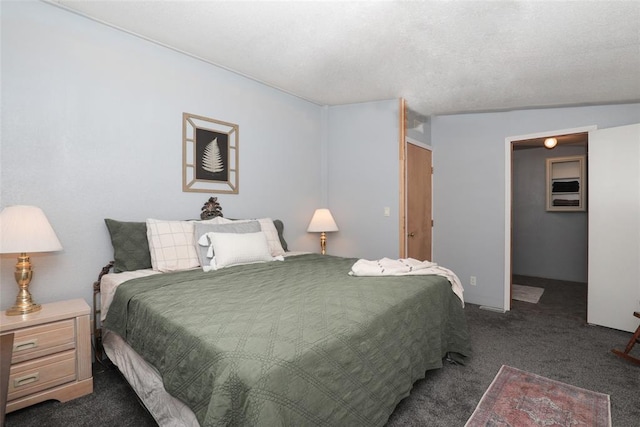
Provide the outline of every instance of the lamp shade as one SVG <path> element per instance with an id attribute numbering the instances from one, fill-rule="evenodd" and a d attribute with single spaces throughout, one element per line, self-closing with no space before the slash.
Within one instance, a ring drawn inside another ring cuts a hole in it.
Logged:
<path id="1" fill-rule="evenodd" d="M 17 205 L 4 208 L 0 213 L 0 253 L 23 253 L 46 252 L 57 251 L 62 250 L 62 246 L 49 222 L 41 209 L 34 206 L 27 206 Z"/>
<path id="2" fill-rule="evenodd" d="M 320 209 L 316 209 L 307 229 L 308 232 L 331 232 L 338 231 L 337 225 L 329 209 L 324 208 Z"/>

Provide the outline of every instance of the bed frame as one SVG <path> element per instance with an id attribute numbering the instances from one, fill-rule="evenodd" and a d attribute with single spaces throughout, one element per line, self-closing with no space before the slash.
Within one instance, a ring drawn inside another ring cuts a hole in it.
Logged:
<path id="1" fill-rule="evenodd" d="M 102 363 L 104 356 L 104 350 L 102 344 L 102 331 L 100 317 L 101 313 L 100 298 L 100 285 L 102 277 L 112 269 L 114 265 L 114 261 L 111 261 L 101 269 L 97 279 L 93 284 L 93 311 L 94 329 L 93 333 L 94 337 L 94 356 L 96 362 Z"/>

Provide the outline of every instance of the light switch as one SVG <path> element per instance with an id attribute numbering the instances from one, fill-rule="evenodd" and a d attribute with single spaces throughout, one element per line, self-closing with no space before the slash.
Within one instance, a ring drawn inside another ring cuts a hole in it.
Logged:
<path id="1" fill-rule="evenodd" d="M 384 207 L 384 215 L 385 217 L 389 217 L 390 215 L 390 207 Z"/>

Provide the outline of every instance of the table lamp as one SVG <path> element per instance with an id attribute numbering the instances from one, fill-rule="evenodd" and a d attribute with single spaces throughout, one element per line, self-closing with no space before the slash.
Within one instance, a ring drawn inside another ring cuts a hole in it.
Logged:
<path id="1" fill-rule="evenodd" d="M 323 208 L 321 209 L 316 209 L 307 229 L 308 232 L 321 232 L 320 242 L 322 255 L 326 254 L 326 232 L 331 232 L 338 231 L 338 228 L 334 219 L 329 209 Z"/>
<path id="2" fill-rule="evenodd" d="M 17 296 L 15 305 L 6 311 L 6 315 L 21 315 L 39 311 L 42 306 L 34 303 L 28 289 L 33 273 L 28 253 L 37 252 L 49 252 L 62 250 L 62 246 L 49 222 L 41 209 L 34 206 L 10 206 L 3 209 L 0 213 L 0 253 L 4 254 L 11 253 L 19 254 L 14 275 L 20 291 Z"/>

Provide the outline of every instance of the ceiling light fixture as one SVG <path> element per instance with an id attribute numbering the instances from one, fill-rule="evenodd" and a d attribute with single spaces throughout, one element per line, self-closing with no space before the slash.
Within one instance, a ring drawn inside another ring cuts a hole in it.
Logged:
<path id="1" fill-rule="evenodd" d="M 547 149 L 551 149 L 555 147 L 556 146 L 558 141 L 557 140 L 556 138 L 546 138 L 544 141 L 544 145 Z"/>

